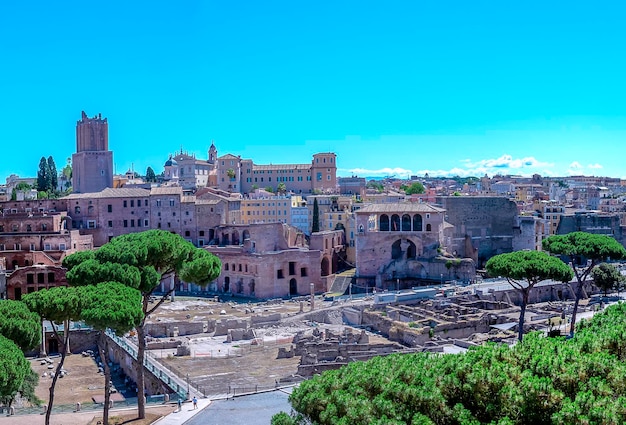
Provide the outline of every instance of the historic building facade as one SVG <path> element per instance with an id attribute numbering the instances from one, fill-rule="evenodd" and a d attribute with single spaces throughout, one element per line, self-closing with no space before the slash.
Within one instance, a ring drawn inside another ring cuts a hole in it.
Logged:
<path id="1" fill-rule="evenodd" d="M 445 220 L 446 210 L 428 204 L 427 203 L 372 204 L 355 211 L 357 231 L 356 240 L 356 277 L 358 285 L 383 289 L 405 289 L 415 285 L 422 281 L 434 281 L 454 279 L 468 280 L 474 277 L 474 265 L 470 259 L 455 258 L 447 254 L 447 245 L 451 232 L 451 227 Z"/>

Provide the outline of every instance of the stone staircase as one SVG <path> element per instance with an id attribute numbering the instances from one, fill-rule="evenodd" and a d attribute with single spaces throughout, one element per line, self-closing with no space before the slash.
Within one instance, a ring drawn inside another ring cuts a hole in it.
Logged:
<path id="1" fill-rule="evenodd" d="M 330 289 L 328 295 L 335 296 L 340 296 L 345 294 L 349 287 L 350 283 L 352 283 L 357 269 L 351 269 L 335 275 L 335 277 Z"/>

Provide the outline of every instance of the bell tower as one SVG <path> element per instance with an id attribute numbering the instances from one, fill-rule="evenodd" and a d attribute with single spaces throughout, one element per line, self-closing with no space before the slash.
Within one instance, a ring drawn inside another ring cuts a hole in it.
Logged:
<path id="1" fill-rule="evenodd" d="M 108 187 L 113 187 L 113 167 L 112 152 L 108 150 L 108 121 L 99 114 L 90 119 L 83 110 L 81 119 L 76 123 L 76 152 L 72 156 L 72 182 L 73 192 L 80 193 L 98 192 Z"/>

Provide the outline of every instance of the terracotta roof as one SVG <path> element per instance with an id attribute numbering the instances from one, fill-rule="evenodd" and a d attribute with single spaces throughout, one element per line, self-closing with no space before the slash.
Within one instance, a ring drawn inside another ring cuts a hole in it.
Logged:
<path id="1" fill-rule="evenodd" d="M 69 195 L 60 199 L 74 200 L 72 199 L 95 199 L 110 198 L 141 197 L 146 197 L 150 195 L 150 191 L 146 189 L 140 188 L 106 188 L 99 192 L 89 193 L 73 193 Z"/>
<path id="2" fill-rule="evenodd" d="M 374 204 L 370 204 L 356 211 L 357 214 L 372 213 L 410 213 L 421 212 L 425 213 L 429 212 L 438 213 L 442 213 L 446 211 L 445 209 L 439 208 L 427 203 L 376 203 Z"/>
<path id="3" fill-rule="evenodd" d="M 160 187 L 155 187 L 150 190 L 150 194 L 153 195 L 181 195 L 182 193 L 182 187 L 178 186 L 162 186 Z"/>

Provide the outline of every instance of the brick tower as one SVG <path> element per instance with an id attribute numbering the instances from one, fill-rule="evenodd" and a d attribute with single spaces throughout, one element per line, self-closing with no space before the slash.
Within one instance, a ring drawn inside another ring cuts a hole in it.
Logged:
<path id="1" fill-rule="evenodd" d="M 72 180 L 73 192 L 80 193 L 98 192 L 108 187 L 113 187 L 113 152 L 108 150 L 108 125 L 107 118 L 102 119 L 101 114 L 90 119 L 83 110 L 81 120 L 77 121 L 76 130 L 76 153 L 72 155 Z"/>

